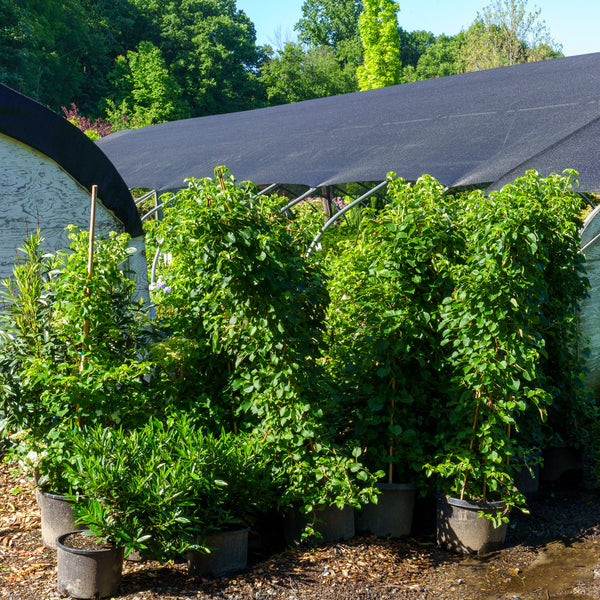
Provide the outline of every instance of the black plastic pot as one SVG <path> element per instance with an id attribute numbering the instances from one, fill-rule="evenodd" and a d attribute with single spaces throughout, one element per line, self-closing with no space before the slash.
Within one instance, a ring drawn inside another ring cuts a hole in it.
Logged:
<path id="1" fill-rule="evenodd" d="M 391 537 L 398 538 L 410 535 L 411 531 L 416 492 L 416 486 L 411 484 L 391 484 L 381 483 L 375 485 L 380 491 L 377 504 L 367 504 L 355 513 L 356 530 L 360 533 L 370 534 L 380 537 Z"/>
<path id="2" fill-rule="evenodd" d="M 37 499 L 41 514 L 41 524 L 42 542 L 47 548 L 56 549 L 56 538 L 61 535 L 68 532 L 85 529 L 84 525 L 76 525 L 72 503 L 68 501 L 66 496 L 47 492 L 37 492 Z"/>
<path id="3" fill-rule="evenodd" d="M 81 533 L 78 531 L 62 534 L 56 539 L 57 557 L 57 589 L 62 594 L 67 594 L 74 598 L 85 599 L 93 599 L 117 596 L 121 581 L 124 552 L 122 548 L 107 548 L 88 550 L 72 548 L 64 544 L 65 538 L 72 533 Z"/>
<path id="4" fill-rule="evenodd" d="M 478 516 L 482 513 L 491 513 L 498 510 L 504 510 L 506 504 L 502 501 L 496 502 L 477 502 L 448 497 L 441 494 L 437 496 L 436 536 L 438 545 L 463 554 L 484 554 L 497 550 L 503 545 L 506 536 L 507 524 L 503 523 L 498 527 L 494 527 L 493 521 L 484 516 Z"/>
<path id="5" fill-rule="evenodd" d="M 187 556 L 190 575 L 202 577 L 209 576 L 217 577 L 242 570 L 247 567 L 248 545 L 248 528 L 227 532 L 223 532 L 208 536 L 205 541 L 206 545 L 212 549 L 210 553 L 188 552 Z"/>
<path id="6" fill-rule="evenodd" d="M 354 508 L 348 505 L 341 509 L 336 506 L 326 506 L 318 508 L 315 512 L 316 521 L 313 528 L 322 536 L 305 539 L 304 544 L 314 544 L 324 542 L 333 542 L 350 540 L 355 535 Z M 302 533 L 310 520 L 296 508 L 291 508 L 284 516 L 283 526 L 286 543 L 296 545 L 301 542 Z"/>

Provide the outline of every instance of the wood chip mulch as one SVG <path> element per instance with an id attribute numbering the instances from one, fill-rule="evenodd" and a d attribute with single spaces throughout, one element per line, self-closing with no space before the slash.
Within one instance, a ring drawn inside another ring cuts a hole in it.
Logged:
<path id="1" fill-rule="evenodd" d="M 454 600 L 528 600 L 547 599 L 543 589 L 530 591 L 516 587 L 523 579 L 523 574 L 539 558 L 541 545 L 551 538 L 557 522 L 551 508 L 550 513 L 540 518 L 518 520 L 510 532 L 506 550 L 484 558 L 464 558 L 436 548 L 431 535 L 422 535 L 417 539 L 391 540 L 357 537 L 345 543 L 325 544 L 311 548 L 294 548 L 271 553 L 263 551 L 251 554 L 249 568 L 237 575 L 212 580 L 191 578 L 186 565 L 125 561 L 119 598 L 126 600 L 204 600 L 215 599 L 240 600 Z M 42 546 L 39 512 L 32 483 L 5 463 L 0 463 L 0 600 L 37 600 L 62 597 L 56 589 L 56 553 Z M 592 544 L 600 544 L 600 513 L 595 502 L 592 514 L 578 524 L 582 539 Z M 581 513 L 581 506 L 566 503 L 563 527 L 570 527 Z M 568 581 L 561 592 L 577 589 L 579 600 L 600 597 L 584 595 L 587 588 L 578 581 Z M 514 538 L 530 536 L 525 542 Z M 530 541 L 539 538 L 539 546 Z"/>

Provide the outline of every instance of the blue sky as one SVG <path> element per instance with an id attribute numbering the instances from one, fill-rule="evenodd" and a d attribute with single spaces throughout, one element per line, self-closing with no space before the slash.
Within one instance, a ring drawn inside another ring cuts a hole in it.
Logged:
<path id="1" fill-rule="evenodd" d="M 545 22 L 554 40 L 562 45 L 563 53 L 568 56 L 600 51 L 600 0 L 588 0 L 568 2 L 564 0 L 545 0 L 534 2 L 530 0 L 528 4 L 529 12 L 541 7 L 541 17 Z M 473 22 L 478 11 L 490 3 L 490 0 L 413 0 L 406 2 L 400 1 L 399 23 L 407 32 L 422 29 L 430 31 L 437 35 L 442 33 L 453 35 L 466 28 Z M 303 0 L 237 0 L 237 7 L 245 12 L 257 28 L 257 43 L 277 45 L 278 37 L 284 41 L 295 38 L 294 25 L 300 19 Z"/>

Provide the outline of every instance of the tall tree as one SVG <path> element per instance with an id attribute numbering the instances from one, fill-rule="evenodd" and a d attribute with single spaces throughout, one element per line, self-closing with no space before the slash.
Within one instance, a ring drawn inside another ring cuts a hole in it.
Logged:
<path id="1" fill-rule="evenodd" d="M 72 97 L 77 106 L 86 113 L 98 115 L 103 112 L 105 98 L 111 96 L 111 88 L 108 78 L 117 56 L 126 54 L 128 50 L 132 50 L 144 39 L 147 29 L 135 26 L 141 18 L 137 9 L 129 0 L 80 0 L 89 32 L 89 43 L 82 51 L 82 60 L 84 80 L 80 92 Z"/>
<path id="2" fill-rule="evenodd" d="M 117 57 L 111 78 L 115 85 L 115 96 L 112 100 L 116 106 L 130 107 L 133 113 L 128 116 L 140 126 L 163 122 L 188 117 L 188 110 L 182 100 L 182 91 L 170 73 L 159 49 L 150 42 L 144 41 L 139 44 L 135 51 L 128 51 L 126 56 Z"/>
<path id="3" fill-rule="evenodd" d="M 363 0 L 305 0 L 302 6 L 302 17 L 294 28 L 298 33 L 299 40 L 311 48 L 316 48 L 324 46 L 332 49 L 340 62 L 359 62 L 362 52 L 358 22 L 363 8 Z"/>
<path id="4" fill-rule="evenodd" d="M 400 47 L 400 40 L 397 16 L 399 9 L 398 4 L 393 0 L 364 0 L 364 10 L 359 19 L 359 25 L 364 54 L 364 63 L 359 66 L 357 73 L 360 89 L 364 90 L 378 88 L 396 84 L 400 82 L 401 74 Z"/>
<path id="5" fill-rule="evenodd" d="M 0 0 L 0 79 L 20 91 L 56 109 L 71 100 L 73 92 L 77 93 L 81 89 L 84 78 L 82 63 L 82 50 L 89 44 L 89 32 L 79 0 Z"/>
<path id="6" fill-rule="evenodd" d="M 527 9 L 528 0 L 493 0 L 481 13 L 467 31 L 461 54 L 463 69 L 467 71 L 483 69 L 561 56 L 560 47 L 551 37 L 545 22 L 540 18 L 541 12 L 540 8 L 530 13 Z"/>
<path id="7" fill-rule="evenodd" d="M 437 37 L 433 43 L 428 45 L 419 57 L 415 66 L 410 64 L 403 68 L 402 82 L 406 82 L 429 79 L 445 76 L 453 75 L 461 72 L 461 64 L 459 57 L 465 35 L 463 31 L 455 36 L 447 36 L 443 34 Z"/>
<path id="8" fill-rule="evenodd" d="M 221 113 L 256 107 L 262 102 L 263 91 L 257 74 L 264 55 L 256 45 L 255 27 L 244 12 L 236 9 L 235 0 L 131 0 L 152 26 L 145 39 L 160 48 L 167 65 L 182 89 L 184 99 L 190 107 L 193 116 Z"/>
<path id="9" fill-rule="evenodd" d="M 13 88 L 25 92 L 33 75 L 29 72 L 33 65 L 29 56 L 33 46 L 31 27 L 27 26 L 25 8 L 12 0 L 0 0 L 0 81 Z"/>
<path id="10" fill-rule="evenodd" d="M 415 68 L 420 58 L 430 46 L 436 42 L 435 34 L 424 30 L 418 30 L 409 32 L 400 27 L 399 29 L 400 45 L 400 59 L 403 67 L 406 68 L 411 66 Z"/>

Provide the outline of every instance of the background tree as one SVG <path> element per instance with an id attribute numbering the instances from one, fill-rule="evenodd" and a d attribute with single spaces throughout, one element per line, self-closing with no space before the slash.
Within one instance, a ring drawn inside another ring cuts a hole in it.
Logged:
<path id="1" fill-rule="evenodd" d="M 260 48 L 256 46 L 256 34 L 254 25 L 244 12 L 236 9 L 235 0 L 174 0 L 168 3 L 161 0 L 131 0 L 139 10 L 144 19 L 152 24 L 145 39 L 159 48 L 172 74 L 182 90 L 183 100 L 189 105 L 192 116 L 221 113 L 254 108 L 263 104 L 263 91 L 258 76 L 258 71 L 264 56 Z"/>
<path id="2" fill-rule="evenodd" d="M 0 51 L 0 78 L 23 93 L 51 106 L 57 110 L 80 92 L 83 83 L 82 50 L 89 45 L 89 31 L 86 24 L 81 4 L 76 0 L 26 0 L 18 3 L 7 0 L 0 0 L 0 39 L 2 43 Z"/>
<path id="3" fill-rule="evenodd" d="M 399 27 L 400 49 L 400 58 L 403 68 L 411 67 L 416 68 L 418 61 L 428 48 L 436 42 L 436 38 L 434 34 L 428 31 L 423 30 L 419 30 L 411 32 L 406 31 L 401 27 Z"/>
<path id="4" fill-rule="evenodd" d="M 99 116 L 105 111 L 105 98 L 110 97 L 112 87 L 109 81 L 109 76 L 114 66 L 114 62 L 117 56 L 126 54 L 128 50 L 133 50 L 145 37 L 143 28 L 136 29 L 136 24 L 139 20 L 139 13 L 130 0 L 79 0 L 89 33 L 89 44 L 83 50 L 81 59 L 84 80 L 80 92 L 71 98 L 83 111 Z"/>
<path id="5" fill-rule="evenodd" d="M 364 63 L 356 70 L 360 89 L 364 90 L 378 88 L 396 84 L 400 82 L 401 71 L 400 50 L 400 38 L 398 29 L 397 14 L 399 10 L 398 4 L 393 0 L 364 0 L 364 10 L 359 19 L 359 25 L 364 54 Z"/>
<path id="6" fill-rule="evenodd" d="M 146 41 L 140 43 L 135 51 L 128 51 L 126 56 L 117 57 L 111 76 L 116 88 L 115 105 L 122 106 L 125 102 L 125 108 L 131 108 L 132 112 L 131 118 L 140 126 L 184 118 L 189 116 L 189 111 L 182 99 L 182 90 L 170 73 L 159 49 L 150 42 Z"/>
<path id="7" fill-rule="evenodd" d="M 483 69 L 556 57 L 562 55 L 560 47 L 551 37 L 545 22 L 540 18 L 541 10 L 527 11 L 527 0 L 493 0 L 482 12 L 466 32 L 460 58 L 463 64 L 463 70 L 468 71 Z"/>
<path id="8" fill-rule="evenodd" d="M 305 0 L 302 6 L 302 17 L 294 28 L 298 33 L 299 40 L 311 48 L 328 47 L 334 51 L 336 56 L 341 63 L 359 63 L 362 56 L 362 47 L 358 24 L 360 15 L 363 10 L 363 0 Z"/>
<path id="9" fill-rule="evenodd" d="M 403 68 L 402 82 L 422 80 L 452 75 L 461 72 L 461 65 L 459 57 L 465 34 L 461 32 L 455 36 L 447 36 L 443 34 L 437 37 L 433 43 L 428 45 L 419 57 L 415 66 L 409 65 Z"/>
<path id="10" fill-rule="evenodd" d="M 32 65 L 28 58 L 32 44 L 31 37 L 31 29 L 27 26 L 23 7 L 17 5 L 11 0 L 0 0 L 0 49 L 0 81 L 17 90 L 24 91 L 32 76 L 28 71 Z"/>
<path id="11" fill-rule="evenodd" d="M 281 104 L 357 91 L 357 85 L 354 68 L 347 66 L 342 66 L 337 59 L 333 50 L 327 46 L 304 49 L 300 43 L 287 43 L 282 51 L 278 51 L 278 55 L 265 64 L 262 69 L 262 82 L 266 87 L 267 99 L 270 104 Z"/>

